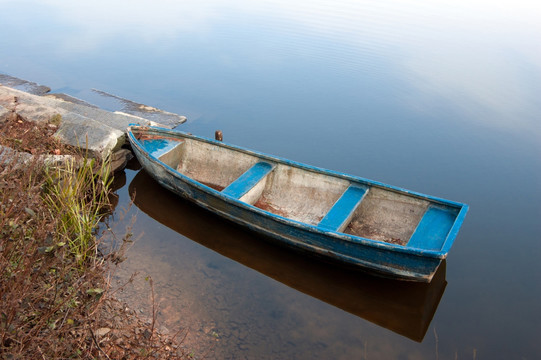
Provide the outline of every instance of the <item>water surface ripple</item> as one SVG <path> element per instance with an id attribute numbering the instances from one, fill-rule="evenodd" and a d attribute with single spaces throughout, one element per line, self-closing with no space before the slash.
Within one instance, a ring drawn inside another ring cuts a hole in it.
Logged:
<path id="1" fill-rule="evenodd" d="M 134 168 L 127 170 L 114 217 L 120 230 L 135 213 L 134 233 L 142 234 L 117 274 L 119 282 L 138 270 L 142 279 L 125 293 L 127 300 L 144 305 L 150 294 L 144 276 L 153 276 L 160 301 L 160 319 L 167 327 L 190 329 L 186 342 L 200 355 L 210 346 L 213 356 L 221 359 L 392 358 L 427 359 L 484 358 L 488 359 L 539 358 L 541 325 L 540 226 L 541 210 L 541 56 L 541 6 L 535 1 L 442 0 L 434 3 L 419 0 L 343 1 L 227 0 L 194 1 L 68 2 L 58 0 L 1 1 L 0 72 L 42 84 L 106 108 L 111 105 L 90 90 L 95 88 L 130 100 L 189 116 L 182 129 L 206 137 L 221 128 L 225 141 L 318 166 L 345 172 L 469 204 L 471 208 L 438 281 L 427 287 L 407 286 L 327 267 L 276 247 L 161 190 L 145 174 Z M 135 191 L 136 199 L 124 222 L 120 215 Z"/>

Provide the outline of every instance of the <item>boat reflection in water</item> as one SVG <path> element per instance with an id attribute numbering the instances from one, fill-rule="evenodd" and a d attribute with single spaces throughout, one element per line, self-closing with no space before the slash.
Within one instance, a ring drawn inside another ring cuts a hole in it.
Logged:
<path id="1" fill-rule="evenodd" d="M 173 194 L 162 187 L 144 171 L 140 171 L 129 185 L 129 192 L 138 208 L 157 221 L 188 238 L 218 253 L 255 270 L 288 286 L 413 340 L 421 342 L 424 337 L 446 287 L 445 272 L 445 262 L 443 262 L 430 283 L 421 283 L 401 281 L 377 277 L 355 269 L 354 270 L 327 263 L 273 244 L 272 240 L 244 229 L 205 210 Z"/>

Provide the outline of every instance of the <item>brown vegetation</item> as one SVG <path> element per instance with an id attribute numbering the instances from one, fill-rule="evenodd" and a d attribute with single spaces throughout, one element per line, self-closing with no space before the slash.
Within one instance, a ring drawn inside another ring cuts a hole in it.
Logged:
<path id="1" fill-rule="evenodd" d="M 74 153 L 75 149 L 65 146 L 57 139 L 53 135 L 58 128 L 61 118 L 59 114 L 46 123 L 39 123 L 27 121 L 22 118 L 13 112 L 4 122 L 0 121 L 0 144 L 11 148 L 15 150 L 29 153 L 34 155 L 49 154 L 54 154 L 56 155 L 68 153 Z"/>
<path id="2" fill-rule="evenodd" d="M 94 235 L 93 240 L 85 251 L 87 255 L 82 261 L 59 228 L 63 214 L 58 214 L 58 209 L 52 210 L 50 195 L 55 184 L 45 166 L 37 161 L 27 163 L 25 167 L 17 166 L 17 159 L 8 162 L 0 160 L 0 359 L 61 359 L 65 358 L 92 359 L 185 358 L 190 358 L 177 343 L 156 333 L 154 321 L 147 324 L 138 319 L 133 312 L 117 301 L 108 293 L 109 285 L 106 279 L 109 264 L 97 251 L 98 243 Z M 13 117 L 1 125 L 0 144 L 35 154 L 54 153 L 63 147 L 51 137 L 53 126 L 28 123 L 19 118 Z M 84 190 L 76 196 L 84 197 L 89 190 Z"/>

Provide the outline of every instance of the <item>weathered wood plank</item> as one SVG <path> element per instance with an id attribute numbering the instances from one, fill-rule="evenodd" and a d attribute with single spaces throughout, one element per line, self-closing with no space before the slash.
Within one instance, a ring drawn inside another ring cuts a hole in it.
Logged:
<path id="1" fill-rule="evenodd" d="M 274 169 L 274 165 L 264 162 L 258 162 L 239 177 L 222 191 L 223 194 L 239 199 L 245 194 L 252 188 L 268 174 Z"/>
<path id="2" fill-rule="evenodd" d="M 437 206 L 430 206 L 425 213 L 415 231 L 407 244 L 407 247 L 415 248 L 419 248 L 427 250 L 434 250 L 439 251 L 442 247 L 454 223 L 457 216 L 457 213 L 455 209 L 448 208 Z"/>
<path id="3" fill-rule="evenodd" d="M 351 184 L 318 225 L 319 228 L 326 230 L 342 232 L 341 231 L 345 228 L 352 217 L 354 212 L 362 200 L 368 189 L 366 187 L 355 184 Z"/>

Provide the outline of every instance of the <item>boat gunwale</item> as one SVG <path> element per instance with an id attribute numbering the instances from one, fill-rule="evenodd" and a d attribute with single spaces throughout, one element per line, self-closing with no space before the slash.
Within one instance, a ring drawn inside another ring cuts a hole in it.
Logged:
<path id="1" fill-rule="evenodd" d="M 303 229 L 307 231 L 327 235 L 337 239 L 362 245 L 422 257 L 445 259 L 449 250 L 453 243 L 463 222 L 469 205 L 424 194 L 376 181 L 327 169 L 322 168 L 271 155 L 204 137 L 196 136 L 182 131 L 152 126 L 143 126 L 136 124 L 130 124 L 127 131 L 133 145 L 138 146 L 141 153 L 168 172 L 172 176 L 181 180 L 189 185 L 194 186 L 200 190 L 217 197 L 227 202 L 291 226 Z M 147 133 L 151 132 L 161 137 L 186 138 L 196 141 L 200 141 L 257 157 L 264 160 L 298 168 L 319 174 L 328 175 L 350 181 L 376 187 L 429 201 L 438 204 L 453 207 L 460 209 L 451 228 L 440 250 L 428 250 L 423 248 L 394 244 L 346 233 L 321 229 L 316 226 L 281 216 L 262 209 L 220 192 L 183 174 L 165 163 L 144 149 L 141 143 L 133 134 L 132 127 Z"/>

